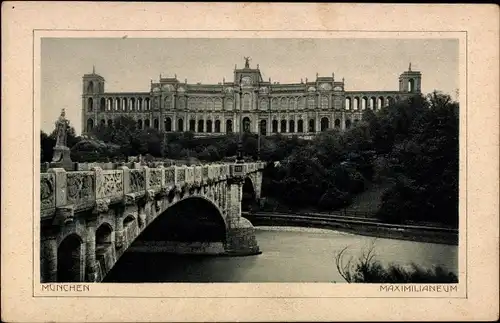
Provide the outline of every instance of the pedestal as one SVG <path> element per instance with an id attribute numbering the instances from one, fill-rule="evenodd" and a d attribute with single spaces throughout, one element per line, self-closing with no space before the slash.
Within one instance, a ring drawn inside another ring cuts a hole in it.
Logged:
<path id="1" fill-rule="evenodd" d="M 55 146 L 54 149 L 53 159 L 51 164 L 51 168 L 63 168 L 68 171 L 72 171 L 73 169 L 73 163 L 71 160 L 70 154 L 70 150 L 68 147 L 60 146 Z"/>

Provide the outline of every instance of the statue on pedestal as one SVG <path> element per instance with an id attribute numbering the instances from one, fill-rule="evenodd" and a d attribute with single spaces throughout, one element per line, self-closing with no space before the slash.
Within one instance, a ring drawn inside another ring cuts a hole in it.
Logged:
<path id="1" fill-rule="evenodd" d="M 57 130 L 56 139 L 56 143 L 54 147 L 54 152 L 52 162 L 55 163 L 62 164 L 59 166 L 64 167 L 65 164 L 70 167 L 70 165 L 72 162 L 70 156 L 70 150 L 67 146 L 67 130 L 69 125 L 69 121 L 65 117 L 65 109 L 62 109 L 61 114 L 58 119 L 56 123 L 56 132 Z"/>

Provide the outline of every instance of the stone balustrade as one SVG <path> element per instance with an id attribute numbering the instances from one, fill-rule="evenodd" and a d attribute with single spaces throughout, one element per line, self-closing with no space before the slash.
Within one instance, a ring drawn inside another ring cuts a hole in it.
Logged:
<path id="1" fill-rule="evenodd" d="M 91 170 L 83 171 L 66 171 L 60 168 L 49 169 L 47 173 L 40 173 L 40 206 L 42 218 L 53 216 L 57 208 L 70 206 L 76 211 L 98 207 L 101 201 L 106 201 L 104 204 L 115 203 L 150 194 L 186 187 L 200 186 L 219 181 L 223 181 L 231 177 L 243 177 L 253 172 L 261 170 L 265 167 L 265 163 L 257 162 L 256 163 L 234 164 L 211 164 L 200 166 L 176 166 L 151 168 L 144 166 L 137 169 L 124 166 L 114 170 L 104 170 L 99 167 L 95 167 Z"/>

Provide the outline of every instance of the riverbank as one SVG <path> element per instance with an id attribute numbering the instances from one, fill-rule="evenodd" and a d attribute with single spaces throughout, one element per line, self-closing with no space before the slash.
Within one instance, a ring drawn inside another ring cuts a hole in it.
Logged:
<path id="1" fill-rule="evenodd" d="M 381 238 L 443 244 L 452 245 L 458 245 L 458 230 L 425 226 L 407 225 L 394 225 L 372 221 L 354 220 L 356 219 L 330 216 L 311 216 L 288 214 L 258 213 L 243 215 L 255 226 L 288 226 L 314 228 L 328 229 L 343 232 L 359 235 Z"/>

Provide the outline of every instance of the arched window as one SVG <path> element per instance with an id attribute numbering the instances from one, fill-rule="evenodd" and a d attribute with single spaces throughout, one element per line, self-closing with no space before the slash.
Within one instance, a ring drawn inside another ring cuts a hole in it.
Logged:
<path id="1" fill-rule="evenodd" d="M 282 133 L 286 133 L 287 121 L 285 120 L 281 120 L 280 127 L 280 132 Z"/>
<path id="2" fill-rule="evenodd" d="M 251 108 L 251 95 L 249 93 L 245 93 L 243 96 L 243 109 L 246 110 L 250 110 Z"/>
<path id="3" fill-rule="evenodd" d="M 88 84 L 87 88 L 87 92 L 89 93 L 93 93 L 94 91 L 94 85 L 92 81 L 91 80 Z"/>
<path id="4" fill-rule="evenodd" d="M 159 121 L 156 117 L 153 121 L 154 129 L 158 130 L 159 128 Z"/>
<path id="5" fill-rule="evenodd" d="M 103 223 L 97 229 L 95 234 L 96 254 L 104 254 L 107 249 L 111 247 L 112 247 L 113 243 L 112 234 L 112 227 L 107 223 Z"/>
<path id="6" fill-rule="evenodd" d="M 122 111 L 126 111 L 127 106 L 128 102 L 127 104 L 127 98 L 123 98 L 122 101 Z"/>
<path id="7" fill-rule="evenodd" d="M 216 133 L 220 133 L 221 131 L 221 125 L 220 120 L 216 119 L 218 120 L 215 120 L 215 131 Z"/>
<path id="8" fill-rule="evenodd" d="M 207 133 L 211 133 L 212 131 L 212 120 L 207 120 L 206 123 L 206 131 Z"/>
<path id="9" fill-rule="evenodd" d="M 143 123 L 142 119 L 139 119 L 137 122 L 137 124 L 138 128 L 142 130 L 143 128 Z"/>
<path id="10" fill-rule="evenodd" d="M 233 131 L 233 125 L 232 120 L 227 120 L 226 123 L 226 133 L 232 133 Z"/>
<path id="11" fill-rule="evenodd" d="M 368 104 L 368 99 L 367 97 L 363 97 L 361 101 L 361 110 L 365 110 L 367 108 Z"/>
<path id="12" fill-rule="evenodd" d="M 347 97 L 345 101 L 345 109 L 347 110 L 351 110 L 351 103 L 352 105 L 351 98 L 349 97 Z"/>
<path id="13" fill-rule="evenodd" d="M 197 132 L 201 133 L 204 132 L 204 120 L 202 119 L 200 120 L 198 120 L 198 125 Z"/>
<path id="14" fill-rule="evenodd" d="M 303 133 L 303 120 L 301 119 L 298 120 L 297 129 L 298 133 Z"/>
<path id="15" fill-rule="evenodd" d="M 92 131 L 94 127 L 94 120 L 91 118 L 90 117 L 87 121 L 87 131 Z"/>
<path id="16" fill-rule="evenodd" d="M 116 98 L 115 103 L 114 110 L 117 111 L 120 109 L 120 102 L 121 104 L 120 98 Z"/>
<path id="17" fill-rule="evenodd" d="M 341 127 L 341 123 L 340 119 L 335 119 L 334 126 L 337 130 L 338 129 Z"/>
<path id="18" fill-rule="evenodd" d="M 186 107 L 186 99 L 183 97 L 182 97 L 177 100 L 177 105 L 178 109 L 185 109 Z"/>
<path id="19" fill-rule="evenodd" d="M 393 105 L 395 102 L 394 98 L 390 96 L 387 98 L 388 105 Z"/>
<path id="20" fill-rule="evenodd" d="M 214 109 L 215 103 L 214 105 L 214 100 L 212 99 L 207 99 L 207 109 L 211 111 L 215 110 Z"/>
<path id="21" fill-rule="evenodd" d="M 377 106 L 377 110 L 383 108 L 385 104 L 384 98 L 383 97 L 379 97 L 378 100 Z"/>
<path id="22" fill-rule="evenodd" d="M 183 119 L 181 118 L 180 117 L 177 121 L 177 131 L 182 132 L 184 131 L 183 124 Z"/>
<path id="23" fill-rule="evenodd" d="M 113 124 L 113 120 L 112 119 L 108 119 L 107 123 L 110 128 Z"/>
<path id="24" fill-rule="evenodd" d="M 103 112 L 105 111 L 106 102 L 104 98 L 101 98 L 100 101 L 100 111 Z"/>
<path id="25" fill-rule="evenodd" d="M 164 104 L 165 106 L 165 110 L 169 111 L 170 110 L 172 109 L 172 96 L 168 96 L 166 97 L 165 98 Z"/>
<path id="26" fill-rule="evenodd" d="M 315 121 L 314 119 L 310 119 L 309 121 L 309 125 L 308 130 L 310 132 L 315 132 Z"/>
<path id="27" fill-rule="evenodd" d="M 265 110 L 269 109 L 268 108 L 268 100 L 266 99 L 261 99 L 260 102 L 260 109 Z"/>
<path id="28" fill-rule="evenodd" d="M 376 99 L 375 97 L 371 97 L 370 100 L 370 109 L 375 110 L 376 110 Z"/>
<path id="29" fill-rule="evenodd" d="M 142 109 L 142 107 L 143 103 L 142 98 L 138 98 L 137 101 L 136 109 L 137 111 L 141 111 Z"/>
<path id="30" fill-rule="evenodd" d="M 350 129 L 351 125 L 351 122 L 348 118 L 345 122 L 345 127 L 346 129 Z"/>
<path id="31" fill-rule="evenodd" d="M 294 120 L 289 120 L 289 129 L 288 129 L 289 131 L 287 132 L 294 133 L 295 131 L 295 124 Z"/>
<path id="32" fill-rule="evenodd" d="M 243 118 L 243 131 L 249 133 L 247 132 L 251 132 L 251 122 L 249 118 L 248 117 L 244 117 L 246 118 Z"/>
<path id="33" fill-rule="evenodd" d="M 307 108 L 310 109 L 314 109 L 315 107 L 315 97 L 313 96 L 309 96 L 307 100 Z"/>
<path id="34" fill-rule="evenodd" d="M 150 126 L 150 120 L 149 119 L 145 119 L 144 122 L 144 128 L 149 128 Z"/>
<path id="35" fill-rule="evenodd" d="M 234 103 L 232 99 L 226 99 L 225 109 L 228 110 L 233 110 L 234 106 Z"/>
<path id="36" fill-rule="evenodd" d="M 305 99 L 304 97 L 300 97 L 298 100 L 298 109 L 304 109 L 305 107 Z"/>
<path id="37" fill-rule="evenodd" d="M 279 110 L 279 102 L 277 98 L 273 98 L 271 102 L 271 109 L 277 110 L 278 108 Z"/>
<path id="38" fill-rule="evenodd" d="M 286 98 L 282 98 L 280 102 L 281 102 L 280 106 L 282 110 L 286 110 L 288 107 L 288 99 Z"/>
<path id="39" fill-rule="evenodd" d="M 222 108 L 222 100 L 220 98 L 216 98 L 214 102 L 214 109 L 217 110 L 221 110 Z"/>
<path id="40" fill-rule="evenodd" d="M 328 109 L 329 105 L 329 101 L 327 96 L 321 96 L 321 109 Z"/>
<path id="41" fill-rule="evenodd" d="M 359 97 L 355 97 L 353 103 L 352 110 L 359 110 L 360 106 L 359 108 L 360 102 Z"/>
<path id="42" fill-rule="evenodd" d="M 260 129 L 260 134 L 264 136 L 267 134 L 267 121 L 265 120 L 261 120 L 260 122 L 259 129 L 260 127 L 259 131 Z"/>
<path id="43" fill-rule="evenodd" d="M 195 132 L 196 122 L 195 120 L 191 119 L 189 122 L 189 131 Z"/>
<path id="44" fill-rule="evenodd" d="M 272 123 L 272 131 L 273 133 L 277 133 L 278 131 L 278 122 L 277 120 L 273 120 Z"/>
<path id="45" fill-rule="evenodd" d="M 321 130 L 322 132 L 327 130 L 329 126 L 329 119 L 327 117 L 323 117 L 320 122 L 321 124 Z"/>
<path id="46" fill-rule="evenodd" d="M 93 100 L 92 98 L 88 98 L 87 104 L 88 112 L 93 112 Z"/>
<path id="47" fill-rule="evenodd" d="M 145 109 L 147 111 L 149 111 L 151 107 L 150 104 L 150 99 L 148 98 L 146 98 L 145 103 L 146 104 Z"/>
<path id="48" fill-rule="evenodd" d="M 410 92 L 414 92 L 415 90 L 415 83 L 414 79 L 409 79 L 408 84 L 408 91 Z"/>
<path id="49" fill-rule="evenodd" d="M 129 111 L 134 111 L 135 107 L 135 98 L 131 98 L 130 100 L 129 98 Z"/>
<path id="50" fill-rule="evenodd" d="M 106 101 L 106 109 L 107 111 L 111 111 L 112 109 L 113 102 L 112 98 L 108 98 Z"/>
<path id="51" fill-rule="evenodd" d="M 164 125 L 166 133 L 167 132 L 171 132 L 172 130 L 172 121 L 170 117 L 166 117 L 165 120 Z"/>

